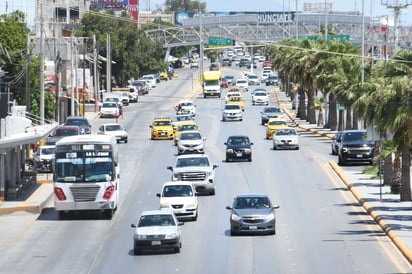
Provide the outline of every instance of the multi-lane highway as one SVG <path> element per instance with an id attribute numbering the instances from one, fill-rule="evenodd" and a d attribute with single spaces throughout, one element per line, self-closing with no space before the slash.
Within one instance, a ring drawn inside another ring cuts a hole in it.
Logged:
<path id="1" fill-rule="evenodd" d="M 178 73 L 180 78 L 161 83 L 147 95 L 139 97 L 139 103 L 125 107 L 125 118 L 120 120 L 129 131 L 129 143 L 120 145 L 121 183 L 121 204 L 112 220 L 104 220 L 97 214 L 78 214 L 67 220 L 59 220 L 52 204 L 39 215 L 23 213 L 0 217 L 1 225 L 9 227 L 12 236 L 2 241 L 0 261 L 0 273 L 210 273 L 387 273 L 412 272 L 411 267 L 377 225 L 363 210 L 330 169 L 327 162 L 335 157 L 330 154 L 330 142 L 323 138 L 302 131 L 300 137 L 300 150 L 273 151 L 271 141 L 265 139 L 265 128 L 260 123 L 261 106 L 251 106 L 250 92 L 245 93 L 246 108 L 242 122 L 221 122 L 221 109 L 225 99 L 213 98 L 204 99 L 200 95 L 194 98 L 197 108 L 196 119 L 206 139 L 206 152 L 219 166 L 216 171 L 216 196 L 200 196 L 198 221 L 185 223 L 183 227 L 182 248 L 180 254 L 153 254 L 134 256 L 131 223 L 135 222 L 141 211 L 160 207 L 156 195 L 165 181 L 170 180 L 170 171 L 165 167 L 173 164 L 176 156 L 176 148 L 171 140 L 150 140 L 150 130 L 149 125 L 154 117 L 175 115 L 173 107 L 179 99 L 189 97 L 196 85 L 198 69 L 183 68 Z M 229 236 L 229 213 L 225 208 L 237 193 L 262 192 L 268 194 L 274 203 L 281 207 L 277 211 L 277 234 L 265 236 Z M 224 163 L 226 137 L 235 134 L 247 134 L 253 142 L 253 162 Z M 241 77 L 241 70 L 225 68 L 222 73 Z M 96 132 L 98 125 L 114 119 L 94 119 L 92 131 Z"/>

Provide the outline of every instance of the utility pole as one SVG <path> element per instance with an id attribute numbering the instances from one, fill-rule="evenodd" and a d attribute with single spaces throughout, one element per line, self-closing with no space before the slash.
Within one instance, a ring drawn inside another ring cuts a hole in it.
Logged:
<path id="1" fill-rule="evenodd" d="M 412 5 L 412 0 L 403 0 L 405 1 L 399 0 L 395 1 L 385 0 L 381 0 L 381 4 L 385 6 L 389 9 L 393 9 L 394 13 L 394 21 L 395 41 L 395 48 L 399 48 L 399 29 L 400 21 L 401 9 L 405 9 L 406 8 L 410 5 Z"/>
<path id="2" fill-rule="evenodd" d="M 44 31 L 43 10 L 43 6 L 41 3 L 41 16 L 40 21 L 41 19 L 40 42 L 40 125 L 44 125 L 45 114 L 44 111 L 45 108 L 44 103 L 44 52 Z"/>
<path id="3" fill-rule="evenodd" d="M 107 53 L 106 59 L 107 57 L 106 64 L 106 92 L 111 92 L 112 88 L 111 87 L 111 63 L 112 65 L 111 58 L 111 38 L 110 34 L 107 34 L 107 38 L 106 43 L 107 43 L 106 47 Z"/>
<path id="4" fill-rule="evenodd" d="M 93 73 L 94 95 L 94 100 L 95 104 L 94 108 L 95 114 L 98 110 L 98 102 L 99 98 L 98 97 L 99 93 L 98 88 L 98 78 L 97 74 L 98 60 L 97 46 L 96 41 L 96 37 L 94 33 L 93 38 L 93 57 L 94 69 Z"/>

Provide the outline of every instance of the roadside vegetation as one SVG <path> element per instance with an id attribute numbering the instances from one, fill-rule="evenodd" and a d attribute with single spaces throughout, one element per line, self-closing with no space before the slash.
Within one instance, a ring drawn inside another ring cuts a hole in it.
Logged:
<path id="1" fill-rule="evenodd" d="M 299 103 L 296 116 L 313 124 L 320 124 L 316 112 L 319 108 L 319 96 L 327 99 L 327 110 L 328 116 L 323 127 L 335 130 L 354 129 L 371 126 L 379 133 L 374 140 L 382 142 L 375 147 L 382 146 L 382 154 L 384 165 L 384 184 L 395 184 L 400 182 L 400 201 L 411 201 L 410 174 L 410 155 L 412 136 L 412 51 L 400 49 L 387 60 L 376 60 L 367 57 L 362 65 L 361 48 L 345 41 L 331 40 L 326 41 L 321 37 L 317 40 L 302 39 L 298 40 L 286 40 L 278 44 L 267 47 L 266 52 L 279 74 L 279 78 L 285 91 L 293 98 L 299 96 Z"/>

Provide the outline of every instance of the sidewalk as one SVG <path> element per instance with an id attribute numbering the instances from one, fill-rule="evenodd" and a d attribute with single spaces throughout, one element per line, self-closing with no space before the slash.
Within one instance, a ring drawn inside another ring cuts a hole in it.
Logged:
<path id="1" fill-rule="evenodd" d="M 345 171 L 337 165 L 335 161 L 330 161 L 329 165 L 341 179 L 357 200 L 372 217 L 404 255 L 411 264 L 412 262 L 412 202 L 399 202 L 399 194 L 390 194 L 390 186 L 381 186 L 379 179 L 375 179 L 368 175 L 363 174 L 358 171 Z M 51 199 L 53 190 L 50 178 L 46 177 L 38 186 L 34 192 L 25 201 L 5 201 L 0 204 L 0 215 L 8 214 L 16 211 L 25 211 L 40 214 L 43 209 Z M 327 137 L 333 136 L 333 132 L 327 129 L 319 128 L 315 125 L 311 125 L 303 121 L 296 120 L 294 113 L 291 109 L 290 101 L 283 92 L 278 92 L 277 97 L 281 107 L 291 120 L 295 122 L 300 129 L 308 131 Z M 96 113 L 92 112 L 86 115 L 88 119 L 96 119 Z"/>

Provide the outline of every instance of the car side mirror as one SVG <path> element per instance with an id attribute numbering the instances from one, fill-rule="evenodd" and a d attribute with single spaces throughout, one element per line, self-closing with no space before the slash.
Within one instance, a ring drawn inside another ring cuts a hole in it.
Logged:
<path id="1" fill-rule="evenodd" d="M 232 207 L 228 206 L 226 206 L 227 211 L 228 210 L 232 210 Z"/>
<path id="2" fill-rule="evenodd" d="M 217 164 L 213 164 L 213 169 L 217 168 L 218 167 L 220 166 Z"/>
<path id="3" fill-rule="evenodd" d="M 161 193 L 157 193 L 156 196 L 160 198 L 161 195 L 159 194 Z"/>
<path id="4" fill-rule="evenodd" d="M 131 224 L 132 229 L 133 228 L 134 228 L 138 227 L 134 224 Z"/>
<path id="5" fill-rule="evenodd" d="M 177 225 L 180 226 L 184 225 L 184 222 L 178 222 Z"/>
<path id="6" fill-rule="evenodd" d="M 224 145 L 227 145 L 227 142 L 225 142 Z"/>
<path id="7" fill-rule="evenodd" d="M 173 167 L 171 166 L 167 166 L 167 169 L 173 171 Z"/>
<path id="8" fill-rule="evenodd" d="M 271 208 L 275 209 L 279 209 L 281 207 L 279 205 L 275 205 Z"/>
<path id="9" fill-rule="evenodd" d="M 251 141 L 250 145 L 254 145 L 253 141 L 252 143 Z"/>

